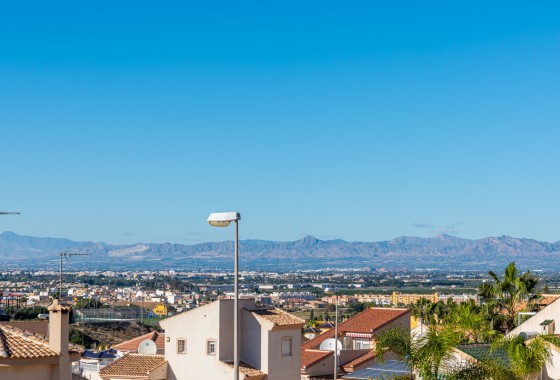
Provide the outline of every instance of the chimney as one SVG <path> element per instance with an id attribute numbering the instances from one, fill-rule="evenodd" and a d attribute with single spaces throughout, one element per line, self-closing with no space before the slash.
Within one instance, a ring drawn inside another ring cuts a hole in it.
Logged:
<path id="1" fill-rule="evenodd" d="M 49 348 L 59 354 L 59 361 L 58 365 L 52 367 L 51 374 L 51 378 L 62 380 L 71 380 L 71 363 L 69 357 L 69 325 L 70 307 L 66 306 L 60 305 L 58 300 L 55 299 L 52 304 L 48 307 L 49 315 L 49 327 L 48 331 L 49 337 Z"/>

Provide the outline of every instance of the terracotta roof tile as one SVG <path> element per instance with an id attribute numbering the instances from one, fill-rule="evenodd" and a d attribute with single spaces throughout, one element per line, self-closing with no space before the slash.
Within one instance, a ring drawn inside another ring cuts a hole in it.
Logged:
<path id="1" fill-rule="evenodd" d="M 165 334 L 159 333 L 156 331 L 154 331 L 149 333 L 118 344 L 112 347 L 120 351 L 127 352 L 137 352 L 139 344 L 143 341 L 148 339 L 155 342 L 158 350 L 164 350 L 165 346 Z"/>
<path id="2" fill-rule="evenodd" d="M 537 304 L 541 306 L 546 306 L 552 303 L 558 299 L 559 297 L 560 299 L 560 295 L 547 295 L 549 294 L 545 295 L 536 301 Z"/>
<path id="3" fill-rule="evenodd" d="M 263 372 L 250 365 L 249 364 L 242 361 L 239 361 L 239 368 L 240 372 L 249 377 L 262 376 L 266 375 L 267 374 Z M 231 362 L 223 362 L 229 366 L 233 368 L 233 362 L 229 361 Z"/>
<path id="4" fill-rule="evenodd" d="M 306 368 L 313 365 L 327 357 L 333 355 L 333 351 L 318 350 L 310 349 L 302 350 L 301 355 L 301 368 Z"/>
<path id="5" fill-rule="evenodd" d="M 349 333 L 347 332 L 370 334 L 394 320 L 411 312 L 410 309 L 394 308 L 369 308 L 338 325 L 339 334 Z M 302 349 L 308 349 L 317 348 L 324 340 L 334 337 L 334 328 L 333 328 L 315 338 L 308 341 L 302 344 Z"/>
<path id="6" fill-rule="evenodd" d="M 114 361 L 100 370 L 99 375 L 104 376 L 148 376 L 149 372 L 166 362 L 164 356 L 160 355 L 128 354 Z"/>
<path id="7" fill-rule="evenodd" d="M 375 358 L 375 350 L 372 350 L 367 353 L 359 357 L 344 365 L 343 366 L 345 372 L 353 372 L 354 368 L 354 367 L 359 366 Z"/>
<path id="8" fill-rule="evenodd" d="M 21 330 L 12 326 L 0 326 L 0 358 L 30 358 L 51 357 L 58 356 L 57 353 L 50 349 L 48 341 L 43 336 L 27 331 Z"/>
<path id="9" fill-rule="evenodd" d="M 247 309 L 255 315 L 263 318 L 271 322 L 277 326 L 284 326 L 301 325 L 306 324 L 304 320 L 282 310 L 274 308 L 275 309 Z"/>

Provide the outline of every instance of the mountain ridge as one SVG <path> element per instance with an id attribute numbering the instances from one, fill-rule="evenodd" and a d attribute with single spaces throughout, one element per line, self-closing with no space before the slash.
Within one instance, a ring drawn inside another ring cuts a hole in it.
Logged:
<path id="1" fill-rule="evenodd" d="M 240 241 L 240 259 L 250 264 L 262 261 L 290 261 L 293 265 L 322 266 L 342 265 L 349 266 L 365 266 L 395 268 L 409 268 L 426 267 L 443 268 L 448 266 L 471 267 L 480 267 L 491 264 L 500 264 L 515 261 L 527 266 L 560 267 L 560 242 L 550 243 L 527 238 L 517 238 L 504 235 L 496 237 L 487 237 L 479 239 L 467 239 L 445 234 L 441 234 L 427 238 L 411 236 L 401 236 L 390 240 L 375 242 L 345 241 L 340 239 L 322 240 L 309 235 L 297 240 L 284 242 L 254 239 Z M 137 264 L 142 261 L 156 261 L 178 264 L 186 260 L 193 265 L 199 263 L 223 263 L 231 261 L 234 246 L 232 241 L 198 243 L 192 245 L 164 243 L 111 244 L 103 242 L 78 242 L 63 238 L 23 236 L 10 231 L 0 232 L 0 259 L 8 262 L 13 261 L 27 262 L 31 261 L 50 260 L 58 257 L 58 252 L 67 250 L 91 254 L 90 262 L 120 262 L 124 267 L 129 262 Z"/>

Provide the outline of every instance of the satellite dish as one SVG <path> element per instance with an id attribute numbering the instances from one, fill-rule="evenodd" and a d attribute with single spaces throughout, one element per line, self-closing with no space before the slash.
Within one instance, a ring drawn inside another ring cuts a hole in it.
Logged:
<path id="1" fill-rule="evenodd" d="M 157 353 L 157 347 L 154 341 L 150 340 L 151 339 L 146 339 L 141 342 L 138 347 L 138 353 L 142 354 L 153 355 Z"/>
<path id="2" fill-rule="evenodd" d="M 337 353 L 339 353 L 342 348 L 342 343 L 339 341 L 333 338 L 329 338 L 322 342 L 319 348 L 321 350 L 334 351 L 335 343 L 337 348 Z"/>

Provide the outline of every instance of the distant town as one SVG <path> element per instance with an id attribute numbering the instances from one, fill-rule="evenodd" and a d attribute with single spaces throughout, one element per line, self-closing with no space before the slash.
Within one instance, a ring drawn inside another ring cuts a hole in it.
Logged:
<path id="1" fill-rule="evenodd" d="M 154 322 L 220 299 L 233 298 L 233 274 L 229 271 L 109 271 L 75 271 L 63 273 L 61 289 L 59 270 L 12 270 L 0 272 L 0 313 L 18 318 L 18 312 L 25 309 L 46 307 L 56 298 L 60 298 L 74 305 L 76 321 L 127 320 L 134 319 Z M 325 294 L 324 289 L 336 287 L 340 292 L 339 304 L 342 308 L 343 319 L 349 317 L 367 305 L 402 307 L 411 305 L 421 298 L 429 299 L 434 302 L 451 300 L 456 303 L 473 299 L 478 305 L 477 288 L 488 280 L 487 273 L 458 271 L 454 272 L 430 271 L 377 271 L 366 269 L 327 270 L 309 270 L 289 272 L 240 271 L 240 298 L 253 298 L 261 305 L 279 307 L 307 320 L 311 311 L 316 315 L 328 315 L 329 305 L 335 304 L 334 297 Z M 560 285 L 560 274 L 541 273 L 540 282 L 544 293 L 556 291 Z M 131 308 L 130 315 L 118 317 L 113 308 Z M 115 342 L 98 342 L 104 345 Z"/>
<path id="2" fill-rule="evenodd" d="M 121 368 L 123 360 L 144 361 L 140 342 L 153 341 L 155 357 L 160 365 L 172 366 L 173 358 L 168 356 L 164 337 L 173 334 L 174 325 L 166 323 L 180 316 L 194 316 L 197 310 L 232 307 L 226 302 L 234 297 L 233 274 L 229 271 L 65 271 L 47 270 L 28 271 L 19 269 L 0 272 L 0 326 L 6 334 L 13 333 L 12 327 L 47 331 L 52 322 L 47 323 L 54 304 L 67 305 L 71 323 L 67 326 L 69 347 L 83 347 L 80 355 L 74 354 L 71 370 L 74 375 L 90 379 L 108 379 L 116 373 L 130 375 L 128 364 Z M 364 268 L 337 270 L 309 270 L 282 272 L 240 271 L 240 301 L 257 315 L 263 310 L 276 310 L 293 319 L 287 325 L 295 327 L 303 335 L 291 338 L 289 350 L 296 350 L 296 343 L 301 339 L 301 352 L 296 367 L 302 379 L 328 379 L 328 374 L 314 375 L 318 364 L 329 360 L 328 349 L 323 347 L 333 329 L 366 317 L 369 312 L 373 313 L 372 328 L 384 323 L 414 331 L 420 328 L 429 329 L 431 316 L 422 311 L 422 305 L 471 305 L 481 307 L 480 289 L 491 282 L 488 273 L 467 271 L 446 272 L 425 270 L 405 271 L 391 271 Z M 352 379 L 360 367 L 373 369 L 380 364 L 370 354 L 372 347 L 371 336 L 358 330 L 345 332 L 349 340 L 343 339 L 345 355 L 355 352 L 353 360 L 340 357 L 343 378 Z M 545 294 L 539 307 L 543 308 L 558 298 L 555 294 L 560 282 L 560 274 L 540 273 L 538 294 Z M 172 350 L 186 350 L 185 346 L 172 346 Z M 349 367 L 356 359 L 361 365 L 355 368 Z M 329 289 L 338 289 L 335 295 Z M 283 378 L 282 372 L 276 378 Z M 378 318 L 388 318 L 386 322 Z"/>

